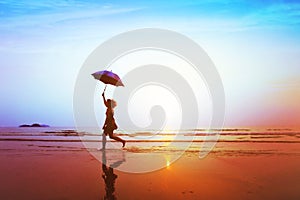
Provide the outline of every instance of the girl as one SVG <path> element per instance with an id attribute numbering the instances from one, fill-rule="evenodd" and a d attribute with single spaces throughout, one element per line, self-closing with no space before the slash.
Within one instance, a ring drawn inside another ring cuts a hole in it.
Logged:
<path id="1" fill-rule="evenodd" d="M 113 110 L 117 105 L 116 101 L 112 99 L 105 99 L 104 93 L 103 91 L 102 95 L 104 103 L 107 108 L 106 113 L 106 119 L 105 121 L 102 129 L 104 130 L 103 132 L 103 136 L 106 140 L 106 137 L 105 136 L 109 135 L 110 138 L 120 142 L 122 142 L 122 147 L 124 147 L 126 142 L 122 139 L 117 136 L 116 137 L 113 133 L 114 130 L 118 128 L 118 127 L 116 124 L 114 117 L 114 110 Z"/>

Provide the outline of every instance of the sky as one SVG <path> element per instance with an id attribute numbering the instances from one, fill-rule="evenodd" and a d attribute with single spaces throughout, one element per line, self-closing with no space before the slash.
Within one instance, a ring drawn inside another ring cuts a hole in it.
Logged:
<path id="1" fill-rule="evenodd" d="M 0 126 L 16 126 L 20 124 L 38 122 L 58 126 L 73 126 L 73 97 L 74 87 L 79 70 L 90 53 L 103 42 L 116 35 L 127 31 L 142 28 L 162 28 L 172 30 L 185 35 L 199 44 L 207 53 L 214 63 L 223 81 L 226 99 L 226 112 L 225 127 L 299 127 L 300 121 L 300 40 L 300 2 L 294 1 L 223 1 L 219 0 L 205 1 L 160 1 L 156 0 L 148 1 L 118 1 L 48 0 L 34 1 L 0 0 L 0 68 L 1 72 L 0 87 L 1 98 L 0 109 Z M 131 105 L 131 110 L 140 110 Z M 100 114 L 99 121 L 103 120 Z M 142 98 L 138 95 L 136 99 Z"/>

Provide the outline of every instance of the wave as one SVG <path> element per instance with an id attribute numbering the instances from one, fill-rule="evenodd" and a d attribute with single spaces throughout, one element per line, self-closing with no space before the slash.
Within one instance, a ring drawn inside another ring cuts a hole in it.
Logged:
<path id="1" fill-rule="evenodd" d="M 199 140 L 195 139 L 197 140 L 126 140 L 127 143 L 189 143 L 191 142 L 196 143 L 209 142 L 230 143 L 300 143 L 300 140 L 208 140 Z M 102 140 L 90 139 L 91 140 L 78 138 L 76 139 L 61 139 L 57 138 L 49 139 L 38 138 L 34 139 L 30 138 L 0 138 L 0 141 L 18 141 L 45 142 L 102 142 Z M 118 142 L 113 140 L 112 140 L 109 142 Z"/>
<path id="2" fill-rule="evenodd" d="M 228 128 L 226 129 L 221 129 L 220 137 L 214 137 L 218 134 L 212 130 L 208 131 L 204 129 L 190 129 L 177 131 L 171 130 L 157 133 L 155 130 L 147 131 L 134 131 L 126 132 L 122 130 L 117 130 L 115 134 L 120 136 L 127 141 L 131 143 L 160 143 L 158 142 L 177 143 L 190 142 L 197 143 L 208 142 L 231 143 L 300 143 L 300 131 L 293 129 L 277 129 L 272 128 L 259 130 L 255 129 L 234 129 Z M 58 127 L 54 128 L 0 128 L 0 141 L 11 141 L 52 142 L 102 142 L 102 133 L 99 131 L 90 132 L 82 131 L 78 131 L 74 129 L 66 127 Z"/>

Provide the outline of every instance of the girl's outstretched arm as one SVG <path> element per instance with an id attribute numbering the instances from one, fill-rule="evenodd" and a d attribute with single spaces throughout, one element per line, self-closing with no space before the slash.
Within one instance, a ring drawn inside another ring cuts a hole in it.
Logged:
<path id="1" fill-rule="evenodd" d="M 103 101 L 106 107 L 107 107 L 107 100 L 106 100 L 104 92 L 102 94 Z"/>

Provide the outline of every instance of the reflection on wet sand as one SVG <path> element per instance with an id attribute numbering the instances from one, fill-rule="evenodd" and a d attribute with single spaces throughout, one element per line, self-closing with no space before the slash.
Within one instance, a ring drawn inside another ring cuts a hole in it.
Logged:
<path id="1" fill-rule="evenodd" d="M 102 177 L 105 183 L 105 194 L 103 198 L 103 199 L 108 200 L 113 200 L 117 199 L 115 192 L 115 183 L 118 176 L 114 172 L 114 168 L 116 168 L 120 166 L 125 160 L 124 152 L 123 154 L 122 152 L 122 157 L 115 161 L 111 163 L 113 164 L 108 164 L 107 159 L 107 151 L 104 147 L 102 150 Z M 102 146 L 105 147 L 105 146 L 106 145 Z"/>

